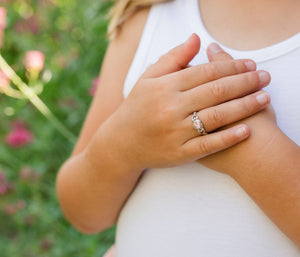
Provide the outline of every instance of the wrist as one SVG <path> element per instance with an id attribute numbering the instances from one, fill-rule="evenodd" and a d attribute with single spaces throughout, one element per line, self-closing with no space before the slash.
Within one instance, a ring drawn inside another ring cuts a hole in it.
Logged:
<path id="1" fill-rule="evenodd" d="M 115 172 L 119 172 L 123 174 L 132 174 L 130 173 L 140 174 L 145 168 L 142 164 L 138 162 L 138 158 L 135 158 L 133 145 L 131 145 L 128 139 L 127 135 L 122 135 L 122 132 L 114 130 L 112 125 L 107 123 L 111 120 L 107 120 L 98 130 L 95 134 L 90 143 L 87 147 L 85 151 L 86 158 L 89 163 L 93 166 L 97 168 L 102 167 L 105 162 L 105 166 L 109 166 L 109 170 L 114 170 Z"/>
<path id="2" fill-rule="evenodd" d="M 276 124 L 272 123 L 267 123 L 269 124 L 264 124 L 263 129 L 256 129 L 253 127 L 251 136 L 248 140 L 244 142 L 240 145 L 240 149 L 235 149 L 240 152 L 236 154 L 239 159 L 239 163 L 231 170 L 231 175 L 234 179 L 238 181 L 249 178 L 253 173 L 260 172 L 264 173 L 266 168 L 269 163 L 274 161 L 274 158 L 279 158 L 280 153 L 278 150 L 278 144 L 286 144 L 286 136 L 279 128 Z"/>

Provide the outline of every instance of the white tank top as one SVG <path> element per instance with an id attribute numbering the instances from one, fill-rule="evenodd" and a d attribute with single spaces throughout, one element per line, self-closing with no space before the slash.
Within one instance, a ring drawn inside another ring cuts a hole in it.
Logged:
<path id="1" fill-rule="evenodd" d="M 193 162 L 188 164 L 172 168 L 150 169 L 146 171 L 121 211 L 117 225 L 116 241 L 117 249 L 116 257 L 239 257 L 300 257 L 300 250 L 268 218 L 255 203 L 231 177 L 209 169 L 197 163 Z M 196 33 L 200 36 L 202 43 L 200 52 L 190 64 L 195 65 L 208 62 L 206 54 L 206 48 L 209 43 L 216 42 L 205 29 L 201 19 L 197 0 L 178 0 L 153 6 L 149 14 L 139 46 L 127 76 L 124 87 L 124 96 L 127 97 L 137 80 L 147 67 L 172 48 L 184 42 L 192 33 Z M 300 32 L 298 34 L 282 42 L 262 49 L 251 51 L 237 51 L 219 44 L 235 58 L 250 58 L 256 61 L 259 69 L 270 71 L 272 78 L 272 82 L 266 90 L 270 93 L 273 106 L 276 112 L 279 126 L 290 138 L 300 145 L 300 110 L 299 106 L 300 86 Z"/>

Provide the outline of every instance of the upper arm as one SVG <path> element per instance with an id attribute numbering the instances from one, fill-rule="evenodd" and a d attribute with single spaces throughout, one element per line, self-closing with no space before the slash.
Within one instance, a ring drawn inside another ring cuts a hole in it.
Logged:
<path id="1" fill-rule="evenodd" d="M 123 85 L 130 66 L 134 57 L 136 51 L 146 22 L 149 11 L 149 7 L 139 11 L 133 15 L 124 23 L 114 39 L 110 43 L 106 52 L 102 66 L 99 79 L 99 84 L 84 123 L 78 140 L 72 154 L 75 155 L 83 151 L 101 124 L 113 113 L 114 113 L 123 101 Z"/>

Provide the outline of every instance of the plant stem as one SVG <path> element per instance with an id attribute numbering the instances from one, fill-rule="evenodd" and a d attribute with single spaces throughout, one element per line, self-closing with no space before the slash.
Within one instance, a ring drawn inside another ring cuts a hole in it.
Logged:
<path id="1" fill-rule="evenodd" d="M 10 87 L 5 88 L 1 89 L 0 88 L 0 93 L 2 93 L 10 97 L 19 99 L 23 99 L 25 98 L 23 94 L 18 90 L 16 90 Z"/>
<path id="2" fill-rule="evenodd" d="M 32 89 L 25 84 L 22 80 L 15 72 L 7 63 L 0 53 L 0 66 L 3 71 L 23 94 L 50 122 L 58 131 L 72 143 L 76 142 L 76 137 L 62 124 L 50 110 L 44 103 L 35 93 Z"/>

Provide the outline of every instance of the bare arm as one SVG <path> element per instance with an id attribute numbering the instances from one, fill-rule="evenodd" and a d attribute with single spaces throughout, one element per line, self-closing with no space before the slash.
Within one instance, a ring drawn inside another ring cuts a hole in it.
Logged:
<path id="1" fill-rule="evenodd" d="M 83 232 L 90 233 L 98 232 L 114 224 L 122 207 L 135 185 L 143 169 L 155 167 L 168 167 L 190 162 L 227 148 L 244 140 L 249 136 L 248 126 L 240 125 L 203 137 L 198 137 L 196 132 L 191 125 L 191 114 L 196 110 L 201 109 L 209 118 L 217 109 L 222 112 L 227 113 L 236 108 L 241 111 L 235 113 L 227 122 L 212 121 L 211 130 L 215 129 L 249 116 L 265 108 L 268 103 L 259 103 L 255 97 L 261 93 L 257 92 L 269 82 L 258 79 L 261 72 L 255 70 L 255 64 L 250 60 L 234 60 L 204 64 L 193 67 L 186 67 L 199 51 L 200 45 L 200 40 L 196 35 L 192 35 L 185 43 L 180 45 L 161 57 L 157 62 L 149 67 L 137 82 L 128 97 L 122 102 L 122 86 L 138 40 L 136 35 L 145 19 L 145 11 L 130 19 L 120 35 L 110 46 L 106 56 L 100 79 L 100 84 L 77 145 L 72 156 L 62 165 L 57 178 L 57 191 L 60 204 L 65 215 L 75 227 Z M 245 113 L 243 105 L 252 105 Z M 218 94 L 226 90 L 227 94 Z"/>
<path id="2" fill-rule="evenodd" d="M 254 132 L 251 142 L 241 146 L 240 153 L 247 153 L 247 157 L 237 156 L 241 161 L 242 167 L 234 169 L 233 177 L 256 202 L 273 221 L 284 232 L 300 247 L 300 153 L 300 148 L 291 140 L 273 123 L 268 123 L 264 121 L 263 112 L 259 118 L 255 121 L 248 122 Z"/>
<path id="3" fill-rule="evenodd" d="M 130 165 L 125 165 L 129 162 L 124 162 L 116 152 L 113 157 L 106 150 L 103 144 L 99 144 L 99 162 L 102 166 L 102 173 L 100 168 L 94 168 L 86 159 L 86 148 L 98 129 L 103 123 L 120 105 L 123 101 L 123 96 L 122 91 L 125 78 L 137 48 L 147 16 L 149 10 L 145 9 L 136 14 L 127 21 L 115 39 L 110 43 L 105 56 L 100 75 L 100 83 L 82 129 L 80 136 L 71 156 L 61 168 L 57 180 L 57 188 L 59 200 L 65 216 L 82 232 L 91 233 L 103 230 L 114 224 L 119 209 L 134 186 L 139 176 L 140 171 L 132 172 Z M 99 219 L 99 212 L 104 215 Z M 77 211 L 79 216 L 74 215 Z M 84 213 L 78 212 L 79 209 Z"/>
<path id="4" fill-rule="evenodd" d="M 112 113 L 116 111 L 124 99 L 122 91 L 124 82 L 130 66 L 133 59 L 139 43 L 149 10 L 149 7 L 138 12 L 127 20 L 115 37 L 110 43 L 105 55 L 100 74 L 100 82 L 97 88 L 96 94 L 89 110 L 77 143 L 73 151 L 73 156 L 83 151 L 99 127 Z"/>
<path id="5" fill-rule="evenodd" d="M 249 125 L 251 132 L 250 138 L 238 145 L 226 150 L 199 160 L 203 164 L 211 168 L 228 174 L 233 177 L 260 207 L 273 221 L 276 225 L 294 241 L 300 247 L 300 148 L 280 130 L 276 124 L 276 118 L 271 107 L 243 121 L 242 122 Z M 228 59 L 232 58 L 225 53 L 220 53 L 215 56 L 210 55 L 210 60 L 214 61 Z"/>

